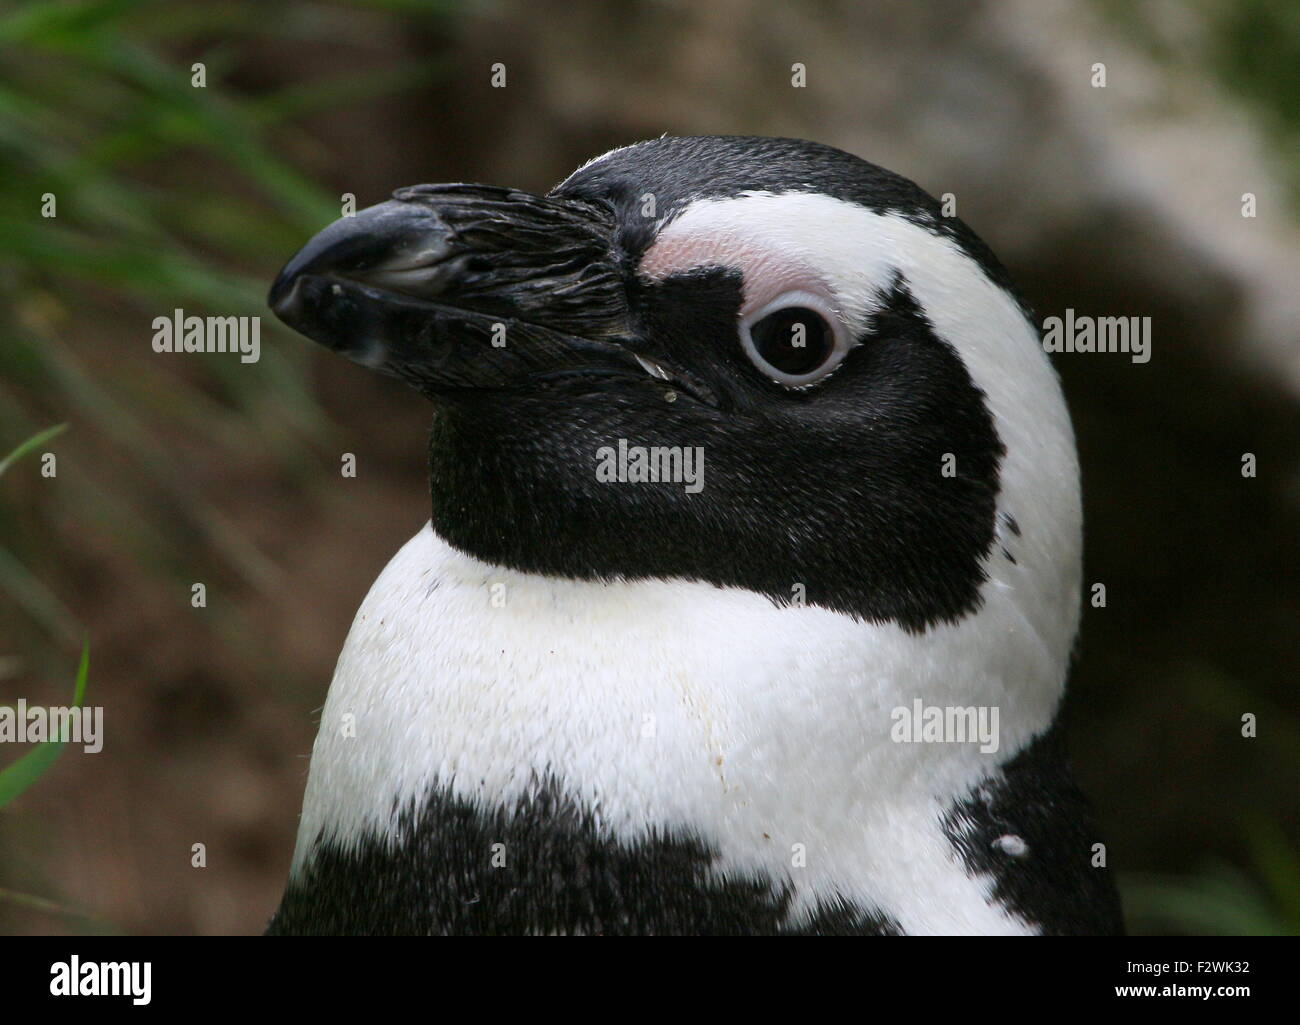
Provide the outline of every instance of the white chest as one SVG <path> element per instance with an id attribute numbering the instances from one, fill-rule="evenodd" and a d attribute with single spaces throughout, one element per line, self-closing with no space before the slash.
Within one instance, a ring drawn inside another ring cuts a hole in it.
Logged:
<path id="1" fill-rule="evenodd" d="M 653 828 L 688 830 L 717 850 L 719 870 L 763 873 L 794 885 L 797 914 L 832 892 L 859 899 L 892 915 L 907 932 L 1023 932 L 1025 926 L 987 903 L 987 882 L 966 876 L 940 826 L 945 809 L 1051 719 L 1062 685 L 1060 666 L 996 586 L 981 614 L 918 637 L 816 608 L 780 608 L 750 592 L 678 581 L 592 583 L 558 580 L 491 567 L 451 549 L 426 526 L 386 567 L 359 610 L 339 660 L 315 744 L 294 869 L 304 866 L 321 831 L 342 840 L 394 829 L 394 811 L 440 785 L 487 807 L 512 804 L 541 780 L 554 780 L 617 841 L 633 841 Z M 978 743 L 896 743 L 890 738 L 891 712 L 920 698 L 928 705 L 993 706 L 1000 709 L 999 751 L 982 755 Z"/>

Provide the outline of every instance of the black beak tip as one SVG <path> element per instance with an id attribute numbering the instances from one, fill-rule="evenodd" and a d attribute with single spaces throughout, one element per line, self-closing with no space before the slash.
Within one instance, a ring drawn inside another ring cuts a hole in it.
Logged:
<path id="1" fill-rule="evenodd" d="M 313 277 L 326 273 L 335 266 L 335 261 L 330 258 L 329 246 L 321 246 L 322 232 L 311 240 L 284 265 L 272 284 L 267 297 L 267 305 L 283 323 L 301 332 L 304 327 L 303 285 Z"/>
<path id="2" fill-rule="evenodd" d="M 277 275 L 270 289 L 267 299 L 267 305 L 277 317 L 283 321 L 288 322 L 286 315 L 291 313 L 293 306 L 294 286 L 298 277 L 297 272 L 291 273 L 287 265 Z"/>
<path id="3" fill-rule="evenodd" d="M 394 200 L 371 207 L 335 221 L 312 238 L 286 264 L 277 276 L 268 294 L 268 305 L 278 318 L 298 330 L 303 330 L 304 317 L 314 316 L 308 308 L 320 289 L 302 287 L 321 278 L 341 278 L 364 282 L 370 275 L 395 261 L 401 261 L 413 251 L 436 251 L 442 244 L 447 232 L 433 213 L 419 203 Z"/>

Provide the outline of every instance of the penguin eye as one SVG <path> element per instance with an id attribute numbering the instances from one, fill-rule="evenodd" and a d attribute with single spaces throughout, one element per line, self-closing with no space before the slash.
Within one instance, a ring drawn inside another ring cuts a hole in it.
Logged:
<path id="1" fill-rule="evenodd" d="M 778 383 L 792 388 L 812 384 L 826 376 L 838 365 L 848 348 L 847 332 L 825 299 L 807 292 L 788 292 L 741 319 L 739 330 L 742 344 L 748 356 L 758 369 Z"/>

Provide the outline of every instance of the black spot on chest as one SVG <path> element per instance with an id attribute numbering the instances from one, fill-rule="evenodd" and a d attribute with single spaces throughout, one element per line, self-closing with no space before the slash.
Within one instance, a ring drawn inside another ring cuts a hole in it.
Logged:
<path id="1" fill-rule="evenodd" d="M 993 896 L 1001 906 L 1050 935 L 1081 934 L 1116 935 L 1124 932 L 1119 899 L 1109 867 L 1093 867 L 1094 845 L 1099 842 L 1089 805 L 1073 779 L 1066 758 L 1060 721 L 1015 757 L 1002 771 L 953 805 L 944 822 L 945 832 L 971 875 L 987 875 L 994 880 Z"/>

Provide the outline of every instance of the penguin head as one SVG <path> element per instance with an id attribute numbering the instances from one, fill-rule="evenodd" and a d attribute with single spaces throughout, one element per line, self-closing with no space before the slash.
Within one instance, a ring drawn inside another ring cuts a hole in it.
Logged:
<path id="1" fill-rule="evenodd" d="M 798 140 L 736 137 L 664 138 L 623 148 L 589 162 L 545 196 L 480 185 L 416 186 L 326 228 L 287 264 L 271 289 L 270 306 L 291 327 L 352 359 L 411 383 L 438 407 L 429 445 L 434 528 L 451 544 L 488 562 L 547 575 L 591 580 L 678 578 L 755 591 L 780 604 L 807 604 L 918 633 L 977 614 L 991 588 L 1013 588 L 1032 628 L 1066 652 L 1076 623 L 1080 528 L 1077 468 L 1068 414 L 1038 333 L 999 263 L 973 233 L 912 182 L 846 153 Z"/>

